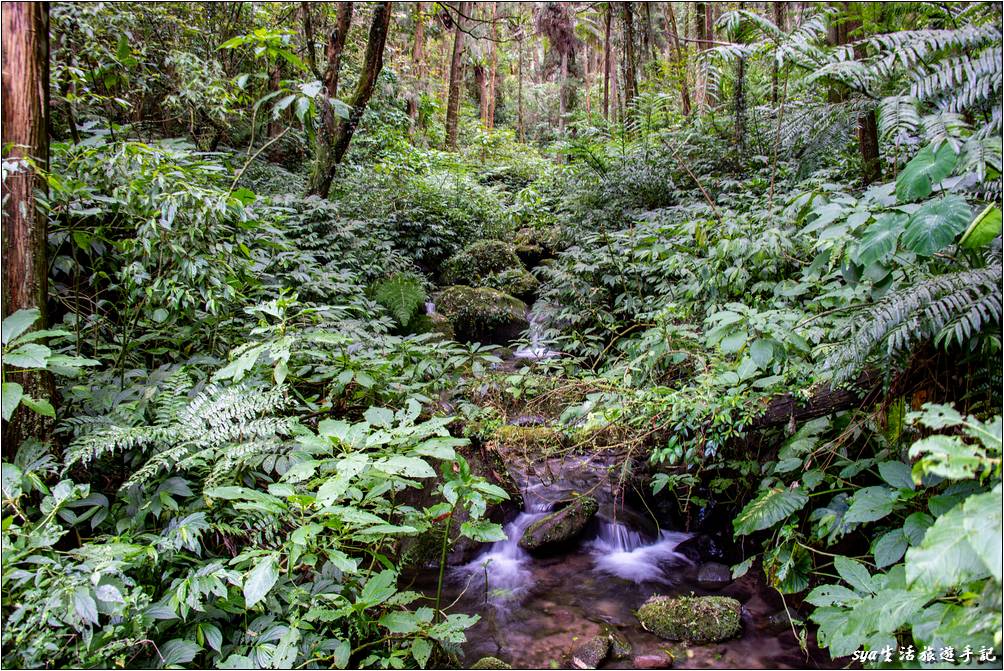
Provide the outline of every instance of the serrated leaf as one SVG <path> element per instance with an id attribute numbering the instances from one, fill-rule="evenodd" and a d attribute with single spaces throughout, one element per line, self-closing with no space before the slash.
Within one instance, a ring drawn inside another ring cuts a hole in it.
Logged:
<path id="1" fill-rule="evenodd" d="M 913 490 L 916 487 L 912 477 L 912 470 L 910 466 L 900 461 L 887 461 L 879 464 L 878 467 L 880 475 L 884 481 L 894 488 L 900 488 Z"/>
<path id="2" fill-rule="evenodd" d="M 487 520 L 480 520 L 476 521 L 466 521 L 461 526 L 461 534 L 478 542 L 493 542 L 506 540 L 507 536 L 502 526 Z"/>
<path id="3" fill-rule="evenodd" d="M 970 535 L 965 528 L 965 515 L 962 505 L 958 505 L 936 519 L 927 531 L 920 545 L 907 550 L 905 563 L 907 584 L 934 590 L 948 589 L 967 580 L 983 578 L 990 575 L 990 571 L 969 542 Z"/>
<path id="4" fill-rule="evenodd" d="M 875 560 L 876 567 L 881 568 L 893 565 L 901 559 L 907 550 L 908 544 L 908 539 L 901 528 L 890 531 L 878 538 L 873 547 L 873 553 Z"/>
<path id="5" fill-rule="evenodd" d="M 1002 510 L 1004 510 L 1004 497 L 1002 497 L 1002 487 L 999 483 L 992 492 L 970 496 L 962 505 L 964 517 L 963 527 L 968 537 L 969 542 L 975 553 L 998 582 L 1002 582 L 1002 525 Z"/>
<path id="6" fill-rule="evenodd" d="M 853 603 L 862 599 L 862 595 L 839 584 L 825 584 L 815 588 L 805 597 L 805 601 L 819 607 L 838 605 L 844 606 Z"/>
<path id="7" fill-rule="evenodd" d="M 429 641 L 423 638 L 418 638 L 412 641 L 411 650 L 413 656 L 420 669 L 424 669 L 428 663 L 432 650 L 432 646 Z"/>
<path id="8" fill-rule="evenodd" d="M 840 577 L 844 580 L 856 590 L 860 592 L 869 594 L 874 593 L 874 587 L 872 578 L 865 567 L 860 563 L 839 554 L 834 560 L 834 565 Z"/>

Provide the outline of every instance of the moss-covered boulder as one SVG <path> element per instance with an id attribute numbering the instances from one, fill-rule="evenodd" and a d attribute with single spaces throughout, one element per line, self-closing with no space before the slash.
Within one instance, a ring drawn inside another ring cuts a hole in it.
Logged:
<path id="1" fill-rule="evenodd" d="M 574 648 L 571 654 L 572 667 L 582 669 L 596 669 L 607 656 L 609 652 L 611 643 L 609 638 L 603 635 L 599 635 L 587 639 Z"/>
<path id="2" fill-rule="evenodd" d="M 699 643 L 722 641 L 737 636 L 741 629 L 741 604 L 735 598 L 719 596 L 681 597 L 657 596 L 650 597 L 638 610 L 637 617 L 643 628 L 666 640 Z"/>
<path id="3" fill-rule="evenodd" d="M 511 665 L 495 657 L 483 657 L 471 665 L 470 669 L 485 670 L 505 670 L 514 668 Z"/>
<path id="4" fill-rule="evenodd" d="M 412 318 L 408 325 L 408 330 L 413 333 L 419 334 L 424 333 L 435 333 L 440 335 L 443 339 L 450 340 L 455 339 L 455 333 L 451 322 L 443 315 L 437 312 L 430 314 L 420 314 Z"/>
<path id="5" fill-rule="evenodd" d="M 457 285 L 444 288 L 435 298 L 437 310 L 447 318 L 453 326 L 457 340 L 487 344 L 505 344 L 518 338 L 522 332 L 528 328 L 527 305 L 518 299 L 491 288 L 462 286 Z"/>
<path id="6" fill-rule="evenodd" d="M 608 639 L 610 643 L 610 649 L 609 654 L 612 658 L 617 660 L 624 659 L 631 656 L 633 651 L 633 646 L 623 634 L 613 626 L 603 624 L 602 629 L 603 633 Z"/>
<path id="7" fill-rule="evenodd" d="M 442 280 L 448 284 L 463 284 L 473 286 L 483 286 L 481 281 L 490 276 L 512 269 L 523 269 L 523 265 L 516 253 L 512 243 L 496 240 L 483 240 L 472 243 L 451 257 L 443 264 Z"/>
<path id="8" fill-rule="evenodd" d="M 535 267 L 545 259 L 555 256 L 562 248 L 561 229 L 556 226 L 538 226 L 536 227 L 525 227 L 518 230 L 514 238 L 514 249 L 518 257 L 529 268 Z"/>
<path id="9" fill-rule="evenodd" d="M 506 450 L 513 450 L 531 456 L 546 456 L 560 449 L 564 444 L 564 435 L 559 429 L 547 426 L 527 426 L 505 425 L 496 429 L 492 436 L 493 440 Z"/>
<path id="10" fill-rule="evenodd" d="M 512 296 L 525 300 L 532 300 L 536 295 L 540 285 L 536 277 L 523 268 L 519 267 L 510 269 L 489 275 L 479 282 L 480 285 L 496 289 Z"/>
<path id="11" fill-rule="evenodd" d="M 598 502 L 590 496 L 579 496 L 572 500 L 567 506 L 532 523 L 525 531 L 519 542 L 519 546 L 528 551 L 542 553 L 549 552 L 560 549 L 579 536 L 598 511 Z"/>

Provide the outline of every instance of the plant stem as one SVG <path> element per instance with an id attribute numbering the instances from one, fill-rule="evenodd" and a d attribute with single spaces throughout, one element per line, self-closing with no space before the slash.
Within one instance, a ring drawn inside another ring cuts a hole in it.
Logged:
<path id="1" fill-rule="evenodd" d="M 440 609 L 442 589 L 444 580 L 445 570 L 450 534 L 452 520 L 456 510 L 456 503 L 446 520 L 443 538 L 441 545 L 441 550 L 435 606 L 436 616 L 437 622 L 441 617 Z"/>

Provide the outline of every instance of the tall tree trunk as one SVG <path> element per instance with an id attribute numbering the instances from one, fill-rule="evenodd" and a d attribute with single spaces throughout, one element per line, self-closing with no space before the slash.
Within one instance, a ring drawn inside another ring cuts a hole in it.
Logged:
<path id="1" fill-rule="evenodd" d="M 680 86 L 682 110 L 685 116 L 690 116 L 691 112 L 691 106 L 688 81 L 687 78 L 687 64 L 680 44 L 678 28 L 674 10 L 673 11 L 672 2 L 667 2 L 666 5 L 667 14 L 671 30 L 670 37 L 670 41 L 674 46 L 679 67 L 680 79 Z"/>
<path id="2" fill-rule="evenodd" d="M 857 127 L 859 143 L 859 150 L 862 160 L 862 176 L 864 184 L 870 184 L 880 180 L 882 176 L 880 152 L 876 114 L 875 109 L 871 108 L 859 115 Z M 851 19 L 844 24 L 844 42 L 852 40 L 852 33 L 861 29 L 862 23 L 859 14 L 855 13 Z M 863 60 L 867 57 L 866 46 L 859 42 L 853 46 L 853 55 L 856 60 Z M 845 2 L 845 10 L 856 12 L 860 11 Z"/>
<path id="3" fill-rule="evenodd" d="M 487 74 L 484 66 L 479 63 L 474 65 L 474 76 L 478 91 L 478 105 L 480 118 L 482 127 L 487 128 L 488 84 Z"/>
<path id="4" fill-rule="evenodd" d="M 408 102 L 408 110 L 412 123 L 412 130 L 418 124 L 419 110 L 421 96 L 425 89 L 424 20 L 424 2 L 416 2 L 415 7 L 415 33 L 412 54 L 412 70 L 415 81 L 415 88 Z"/>
<path id="5" fill-rule="evenodd" d="M 774 23 L 780 31 L 785 32 L 785 2 L 775 1 L 771 2 Z M 777 106 L 779 99 L 779 67 L 776 59 L 773 59 L 772 64 L 771 87 L 771 98 L 773 106 Z"/>
<path id="6" fill-rule="evenodd" d="M 352 20 L 353 2 L 336 2 L 337 9 L 336 28 L 330 36 L 327 45 L 326 56 L 328 61 L 324 75 L 324 82 L 329 98 L 337 98 L 341 59 Z"/>
<path id="7" fill-rule="evenodd" d="M 47 219 L 38 209 L 34 193 L 37 188 L 46 193 L 46 183 L 39 171 L 48 168 L 49 24 L 48 3 L 10 2 L 4 4 L 2 14 L 2 134 L 4 146 L 11 149 L 4 155 L 5 160 L 32 160 L 6 176 L 2 188 L 4 222 L 2 237 L 4 262 L 2 312 L 4 318 L 21 309 L 37 309 L 41 316 L 34 328 L 44 328 L 46 323 L 47 277 L 46 247 L 47 243 Z M 45 441 L 50 435 L 51 421 L 22 405 L 16 409 L 3 431 L 4 458 L 11 459 L 22 441 L 30 437 Z M 24 393 L 35 399 L 51 399 L 53 395 L 52 377 L 41 370 L 4 375 L 4 383 L 20 384 Z"/>
<path id="8" fill-rule="evenodd" d="M 592 49 L 588 42 L 584 44 L 583 55 L 583 62 L 584 66 L 583 73 L 584 80 L 585 108 L 587 119 L 591 116 L 591 103 L 592 67 Z"/>
<path id="9" fill-rule="evenodd" d="M 633 2 L 623 2 L 623 8 L 625 55 L 625 79 L 624 86 L 625 108 L 629 108 L 632 101 L 637 94 L 637 85 L 635 65 L 634 30 L 633 12 L 634 14 Z"/>
<path id="10" fill-rule="evenodd" d="M 525 142 L 526 137 L 525 130 L 523 99 L 524 67 L 524 41 L 522 29 L 518 41 L 517 103 L 517 125 L 519 137 L 521 142 Z"/>
<path id="11" fill-rule="evenodd" d="M 746 57 L 741 55 L 738 60 L 734 102 L 734 133 L 737 152 L 739 157 L 743 159 L 745 146 L 746 116 L 745 81 Z"/>
<path id="12" fill-rule="evenodd" d="M 304 37 L 305 58 L 308 66 L 312 74 L 319 79 L 321 79 L 321 75 L 317 65 L 316 54 L 316 44 L 312 18 L 311 3 L 305 1 L 300 4 L 301 19 L 303 27 Z"/>
<path id="13" fill-rule="evenodd" d="M 498 79 L 499 75 L 498 66 L 498 51 L 497 47 L 498 35 L 497 25 L 499 17 L 499 10 L 497 2 L 491 2 L 491 14 L 492 18 L 491 29 L 490 56 L 489 79 L 488 101 L 487 128 L 493 129 L 494 127 Z"/>
<path id="14" fill-rule="evenodd" d="M 603 57 L 604 63 L 603 96 L 603 113 L 604 117 L 608 122 L 610 118 L 610 89 L 611 67 L 611 49 L 612 45 L 611 40 L 612 18 L 612 5 L 609 1 L 606 8 Z"/>
<path id="15" fill-rule="evenodd" d="M 459 13 L 455 20 L 453 47 L 449 73 L 448 99 L 446 114 L 446 148 L 451 151 L 455 151 L 457 147 L 458 124 L 461 90 L 461 83 L 462 59 L 464 44 L 464 33 L 461 29 L 463 19 L 462 15 L 469 14 L 470 1 L 461 2 Z"/>
<path id="16" fill-rule="evenodd" d="M 329 100 L 337 98 L 341 58 L 351 24 L 353 9 L 353 2 L 341 2 L 336 4 L 337 10 L 336 27 L 328 37 L 325 54 L 327 61 L 321 80 L 323 84 L 323 90 L 316 100 L 320 122 L 315 137 L 315 155 L 308 186 L 308 193 L 320 195 L 326 197 L 329 191 L 334 167 L 337 163 L 334 159 L 332 151 L 338 131 L 339 121 L 334 109 Z"/>
<path id="17" fill-rule="evenodd" d="M 560 57 L 560 78 L 559 101 L 559 117 L 558 121 L 559 133 L 563 133 L 565 128 L 565 117 L 568 105 L 568 52 L 563 50 Z"/>
<path id="18" fill-rule="evenodd" d="M 376 3 L 372 19 L 362 68 L 353 95 L 346 101 L 350 109 L 349 117 L 338 122 L 334 135 L 330 140 L 323 165 L 319 162 L 315 167 L 324 169 L 317 177 L 315 190 L 313 176 L 311 192 L 326 198 L 336 170 L 348 150 L 351 140 L 371 96 L 383 64 L 383 56 L 392 10 L 392 2 Z"/>

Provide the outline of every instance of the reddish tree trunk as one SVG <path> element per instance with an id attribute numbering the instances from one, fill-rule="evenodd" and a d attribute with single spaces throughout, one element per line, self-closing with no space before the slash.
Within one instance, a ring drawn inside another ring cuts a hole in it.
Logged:
<path id="1" fill-rule="evenodd" d="M 48 3 L 4 2 L 2 14 L 2 136 L 4 147 L 10 147 L 4 159 L 25 161 L 16 172 L 6 175 L 2 190 L 4 218 L 2 239 L 3 247 L 3 318 L 21 309 L 37 308 L 42 316 L 35 328 L 43 328 L 46 322 L 47 278 L 46 247 L 47 243 L 46 216 L 38 211 L 34 193 L 36 188 L 46 192 L 46 183 L 38 170 L 48 169 L 48 94 L 49 90 Z M 11 459 L 21 441 L 28 438 L 47 440 L 51 424 L 47 419 L 22 405 L 15 412 L 3 432 L 4 456 Z M 33 371 L 6 375 L 3 382 L 21 384 L 24 393 L 36 399 L 51 399 L 53 392 L 52 378 L 48 373 Z"/>

